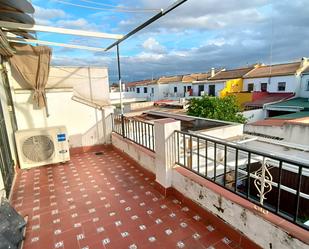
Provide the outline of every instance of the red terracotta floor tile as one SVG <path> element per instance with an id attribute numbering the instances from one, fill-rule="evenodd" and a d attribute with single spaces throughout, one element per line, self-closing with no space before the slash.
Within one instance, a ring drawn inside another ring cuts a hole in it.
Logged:
<path id="1" fill-rule="evenodd" d="M 99 156 L 92 153 L 86 153 L 78 155 L 73 155 L 69 163 L 43 167 L 26 171 L 19 172 L 12 196 L 12 203 L 20 213 L 29 217 L 24 248 L 29 249 L 56 249 L 60 248 L 69 249 L 100 249 L 113 248 L 118 249 L 127 248 L 131 249 L 140 248 L 146 249 L 155 248 L 200 248 L 204 249 L 209 247 L 218 248 L 234 248 L 239 246 L 236 242 L 230 241 L 226 235 L 221 233 L 216 228 L 213 232 L 210 224 L 200 218 L 196 213 L 172 196 L 165 199 L 154 187 L 154 179 L 132 161 L 128 161 L 124 156 L 117 151 L 111 149 L 107 149 Z"/>

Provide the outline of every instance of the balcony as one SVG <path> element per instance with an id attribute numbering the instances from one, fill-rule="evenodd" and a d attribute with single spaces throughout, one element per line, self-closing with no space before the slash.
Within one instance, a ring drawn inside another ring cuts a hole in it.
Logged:
<path id="1" fill-rule="evenodd" d="M 29 170 L 18 170 L 10 200 L 12 204 L 20 214 L 28 219 L 23 249 L 49 248 L 54 249 L 60 248 L 79 249 L 101 248 L 264 248 L 268 245 L 273 248 L 305 247 L 308 242 L 308 226 L 305 221 L 308 210 L 307 165 L 246 148 L 225 141 L 180 130 L 180 121 L 168 118 L 145 122 L 137 119 L 114 115 L 106 118 L 105 122 L 113 122 L 112 145 L 95 146 L 87 152 L 72 150 L 71 161 L 65 164 L 51 165 Z M 299 181 L 287 181 L 287 173 L 291 168 Z M 223 129 L 220 125 L 217 129 Z"/>
<path id="2" fill-rule="evenodd" d="M 250 242 L 237 232 L 231 229 L 227 230 L 221 226 L 221 222 L 213 217 L 204 213 L 173 195 L 165 197 L 157 190 L 154 175 L 143 169 L 140 165 L 112 146 L 101 148 L 100 153 L 91 152 L 73 155 L 70 163 L 38 168 L 27 171 L 19 171 L 13 192 L 11 202 L 21 214 L 28 217 L 24 249 L 49 248 L 140 248 L 246 248 Z"/>

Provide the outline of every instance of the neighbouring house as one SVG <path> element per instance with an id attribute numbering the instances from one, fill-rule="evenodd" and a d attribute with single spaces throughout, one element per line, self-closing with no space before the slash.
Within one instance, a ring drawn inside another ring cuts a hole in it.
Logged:
<path id="1" fill-rule="evenodd" d="M 254 91 L 260 92 L 279 93 L 285 92 L 298 94 L 299 90 L 300 84 L 299 76 L 304 69 L 309 65 L 308 58 L 302 58 L 301 61 L 296 62 L 279 64 L 271 65 L 264 65 L 257 67 L 253 70 L 244 75 L 244 86 L 243 90 L 251 92 Z"/>
<path id="2" fill-rule="evenodd" d="M 193 88 L 193 95 L 196 96 L 201 96 L 207 94 L 207 90 L 206 92 L 208 85 L 207 87 L 208 80 L 209 78 L 214 76 L 216 73 L 215 69 L 213 67 L 210 72 L 204 73 L 200 75 L 192 82 Z"/>
<path id="3" fill-rule="evenodd" d="M 192 84 L 187 86 L 187 89 L 186 89 L 190 97 L 191 96 L 201 96 L 201 92 L 204 91 L 204 81 L 208 79 L 210 77 L 210 73 L 206 72 L 208 73 L 194 73 L 186 75 L 184 75 L 182 81 L 184 82 L 182 83 Z"/>
<path id="4" fill-rule="evenodd" d="M 309 98 L 309 66 L 302 72 L 301 77 L 301 82 L 300 93 L 300 97 L 307 98 Z"/>
<path id="5" fill-rule="evenodd" d="M 158 80 L 156 79 L 150 79 L 138 82 L 137 81 L 135 92 L 137 97 L 142 97 L 147 98 L 148 101 L 152 101 L 156 100 L 160 98 L 162 94 L 158 84 Z"/>
<path id="6" fill-rule="evenodd" d="M 251 66 L 249 67 L 239 68 L 235 69 L 225 70 L 225 69 L 220 71 L 213 76 L 209 78 L 207 83 L 206 84 L 205 93 L 211 96 L 226 97 L 228 94 L 241 92 L 243 87 L 243 82 L 242 78 L 243 76 L 254 68 L 255 67 Z"/>
<path id="7" fill-rule="evenodd" d="M 250 109 L 263 108 L 263 105 L 267 103 L 276 102 L 290 98 L 294 96 L 300 96 L 301 90 L 301 74 L 303 70 L 307 67 L 309 62 L 307 58 L 303 58 L 298 62 L 289 63 L 270 65 L 265 65 L 259 66 L 255 68 L 251 71 L 244 75 L 244 81 L 243 90 L 252 93 L 252 101 L 248 101 L 245 105 L 245 109 Z"/>
<path id="8" fill-rule="evenodd" d="M 136 84 L 140 81 L 136 81 L 134 82 L 129 82 L 125 84 L 125 91 L 128 92 L 135 92 L 136 90 Z"/>
<path id="9" fill-rule="evenodd" d="M 178 75 L 176 76 L 164 76 L 159 78 L 158 81 L 159 87 L 163 89 L 161 91 L 163 94 L 163 99 L 175 99 L 179 98 L 184 97 L 185 92 L 184 90 L 184 86 L 188 86 L 188 84 L 183 84 L 182 80 L 183 76 L 182 75 Z"/>

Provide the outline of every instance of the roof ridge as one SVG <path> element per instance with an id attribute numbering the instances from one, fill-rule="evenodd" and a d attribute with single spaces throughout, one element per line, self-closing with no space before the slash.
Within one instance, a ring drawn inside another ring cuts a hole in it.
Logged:
<path id="1" fill-rule="evenodd" d="M 252 66 L 248 67 L 243 67 L 232 69 L 230 69 L 220 70 L 218 73 L 222 72 L 233 71 L 245 69 L 253 69 L 254 67 L 255 66 Z"/>
<path id="2" fill-rule="evenodd" d="M 259 67 L 263 67 L 276 66 L 285 65 L 294 64 L 298 64 L 296 63 L 300 64 L 302 62 L 297 61 L 299 62 L 294 62 L 282 63 L 276 64 L 266 65 L 262 65 Z"/>

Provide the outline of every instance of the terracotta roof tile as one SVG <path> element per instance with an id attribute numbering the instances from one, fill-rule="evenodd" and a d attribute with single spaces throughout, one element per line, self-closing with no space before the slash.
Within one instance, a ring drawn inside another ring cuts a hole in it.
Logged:
<path id="1" fill-rule="evenodd" d="M 258 126 L 282 126 L 286 124 L 297 125 L 305 125 L 305 126 L 309 125 L 309 117 L 302 117 L 304 118 L 290 119 L 292 120 L 286 119 L 274 119 L 274 118 L 263 120 L 257 121 L 253 123 L 249 124 L 251 125 Z"/>
<path id="2" fill-rule="evenodd" d="M 210 78 L 208 79 L 211 80 L 225 80 L 232 79 L 241 78 L 246 74 L 251 71 L 254 67 L 247 67 L 245 68 L 241 68 L 229 70 L 226 70 L 218 72 L 217 74 Z"/>
<path id="3" fill-rule="evenodd" d="M 160 78 L 159 77 L 158 83 L 161 84 L 165 84 L 177 82 L 182 82 L 183 75 L 182 77 L 182 75 L 180 76 L 164 76 Z"/>
<path id="4" fill-rule="evenodd" d="M 264 104 L 271 103 L 288 99 L 294 96 L 294 93 L 268 93 L 267 95 L 260 98 L 254 101 L 249 102 L 245 103 L 245 106 L 258 107 L 263 107 Z"/>
<path id="5" fill-rule="evenodd" d="M 289 63 L 273 65 L 267 65 L 258 67 L 253 70 L 245 75 L 244 78 L 257 78 L 273 76 L 290 75 L 292 75 L 296 73 L 297 69 L 299 69 L 300 65 L 300 62 L 296 62 L 294 63 Z"/>
<path id="6" fill-rule="evenodd" d="M 157 79 L 146 79 L 148 80 L 143 80 L 131 82 L 126 83 L 126 87 L 142 86 L 146 85 L 155 84 L 157 83 Z"/>
<path id="7" fill-rule="evenodd" d="M 280 119 L 268 119 L 264 120 L 260 120 L 253 123 L 250 123 L 250 125 L 259 126 L 283 126 L 283 124 L 288 120 Z"/>
<path id="8" fill-rule="evenodd" d="M 302 117 L 304 118 L 300 118 L 286 121 L 286 124 L 306 125 L 306 126 L 309 125 L 309 117 Z"/>
<path id="9" fill-rule="evenodd" d="M 192 73 L 194 74 L 184 75 L 182 81 L 182 82 L 187 83 L 192 83 L 194 81 L 200 81 L 208 79 L 210 76 L 210 74 L 208 73 Z"/>

